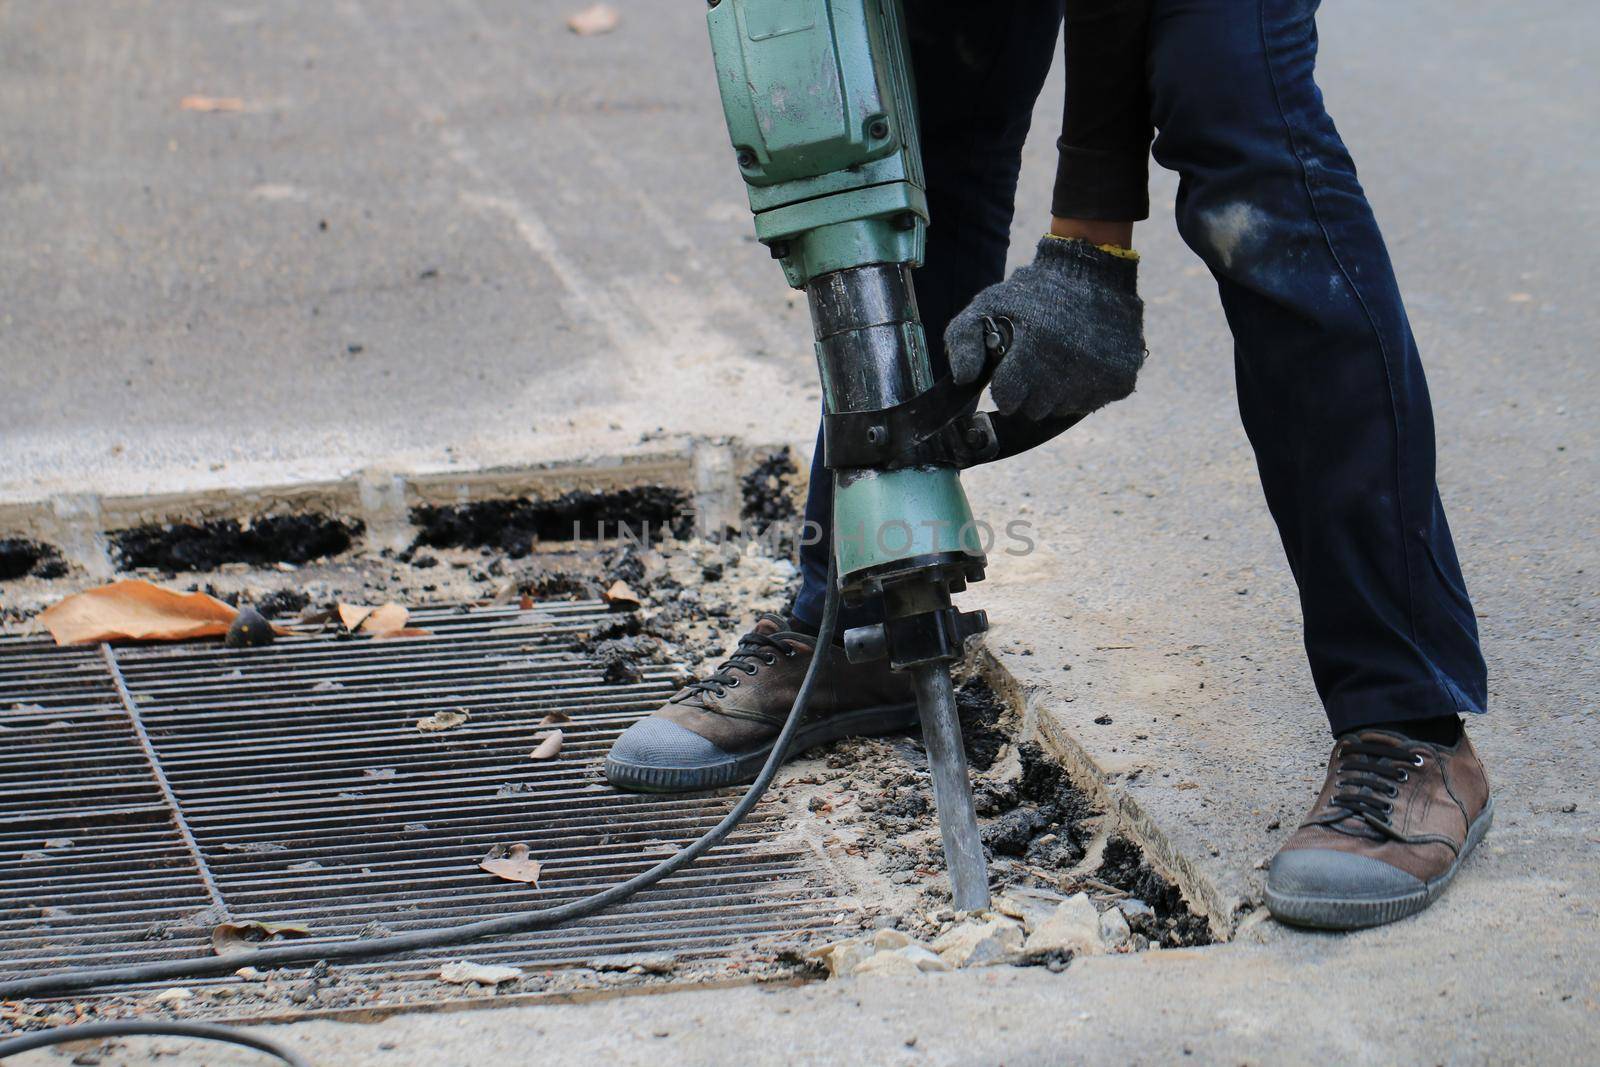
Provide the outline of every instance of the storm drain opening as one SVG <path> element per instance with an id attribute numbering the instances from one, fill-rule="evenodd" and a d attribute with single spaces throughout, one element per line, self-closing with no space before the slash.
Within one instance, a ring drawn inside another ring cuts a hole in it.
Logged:
<path id="1" fill-rule="evenodd" d="M 34 638 L 0 638 L 0 978 L 213 954 L 212 934 L 223 922 L 288 924 L 281 934 L 334 941 L 460 923 L 574 900 L 640 872 L 710 828 L 736 802 L 738 791 L 670 797 L 625 794 L 605 784 L 600 762 L 617 734 L 670 696 L 683 674 L 672 664 L 648 664 L 627 681 L 610 680 L 583 640 L 615 619 L 601 601 L 417 610 L 411 620 L 429 636 L 375 642 L 300 631 L 263 649 L 237 650 L 214 645 L 60 648 Z M 162 1003 L 193 1015 L 265 1016 L 312 1009 L 361 1009 L 445 999 L 462 988 L 440 986 L 441 967 L 455 959 L 524 971 L 505 991 L 557 993 L 621 983 L 697 981 L 778 974 L 795 939 L 835 923 L 846 906 L 829 868 L 792 828 L 789 811 L 769 799 L 725 842 L 692 867 L 600 916 L 565 927 L 363 963 L 193 980 Z M 500 880 L 478 867 L 488 853 L 515 845 L 544 865 L 536 885 Z M 156 986 L 73 996 L 106 1016 L 142 1011 Z M 560 719 L 565 742 L 555 759 L 531 759 L 545 718 Z M 40 1007 L 6 1019 L 17 1026 L 51 1017 Z M 470 990 L 493 991 L 492 975 Z"/>
<path id="2" fill-rule="evenodd" d="M 278 564 L 298 565 L 335 556 L 348 551 L 364 531 L 363 524 L 316 514 L 259 516 L 246 522 L 230 519 L 140 526 L 107 534 L 118 570 L 150 569 L 166 573 L 214 571 L 227 564 L 267 565 Z"/>
<path id="3" fill-rule="evenodd" d="M 58 549 L 52 545 L 20 538 L 0 538 L 0 581 L 9 581 L 29 576 L 45 579 L 57 578 L 68 572 Z"/>

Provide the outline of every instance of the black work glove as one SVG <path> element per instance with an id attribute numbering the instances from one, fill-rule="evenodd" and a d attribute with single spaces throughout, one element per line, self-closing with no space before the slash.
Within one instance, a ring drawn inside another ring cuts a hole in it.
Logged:
<path id="1" fill-rule="evenodd" d="M 1046 237 L 1040 240 L 1034 263 L 1017 269 L 1009 278 L 980 292 L 949 324 L 944 337 L 955 382 L 965 384 L 978 378 L 986 361 L 984 317 L 1010 319 L 1013 337 L 992 378 L 990 389 L 999 412 L 1009 415 L 1019 411 L 1030 420 L 1076 413 L 1088 413 L 1131 394 L 1146 354 L 1141 330 L 1143 305 L 1136 291 L 1137 261 L 1110 254 L 1084 241 Z"/>

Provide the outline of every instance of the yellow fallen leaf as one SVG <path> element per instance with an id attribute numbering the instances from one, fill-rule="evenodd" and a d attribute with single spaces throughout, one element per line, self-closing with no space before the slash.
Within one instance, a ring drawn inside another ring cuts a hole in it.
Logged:
<path id="1" fill-rule="evenodd" d="M 122 640 L 184 640 L 225 635 L 238 612 L 236 608 L 203 593 L 177 593 L 138 579 L 118 582 L 67 597 L 41 613 L 40 619 L 60 645 Z M 275 627 L 280 634 L 289 632 Z"/>
<path id="2" fill-rule="evenodd" d="M 504 880 L 527 883 L 537 887 L 542 865 L 536 860 L 530 858 L 527 844 L 518 843 L 508 846 L 499 845 L 493 846 L 487 856 L 480 863 L 480 869 Z"/>
<path id="3" fill-rule="evenodd" d="M 530 754 L 530 758 L 534 760 L 547 760 L 552 759 L 560 753 L 564 740 L 564 734 L 559 728 L 544 734 L 539 744 Z"/>

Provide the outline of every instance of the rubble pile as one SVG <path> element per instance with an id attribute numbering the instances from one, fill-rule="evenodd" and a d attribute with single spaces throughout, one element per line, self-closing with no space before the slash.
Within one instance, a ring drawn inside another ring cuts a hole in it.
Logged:
<path id="1" fill-rule="evenodd" d="M 1063 970 L 1074 958 L 1139 951 L 1160 945 L 1132 931 L 1133 921 L 1143 922 L 1153 911 L 1143 901 L 1130 900 L 1098 904 L 1083 891 L 1070 896 L 1033 890 L 999 894 L 990 911 L 957 914 L 946 909 L 926 917 L 930 932 L 922 939 L 895 928 L 881 928 L 864 935 L 821 944 L 805 954 L 807 959 L 826 968 L 830 977 L 891 974 L 906 975 L 999 965 L 1041 965 L 1055 971 Z"/>

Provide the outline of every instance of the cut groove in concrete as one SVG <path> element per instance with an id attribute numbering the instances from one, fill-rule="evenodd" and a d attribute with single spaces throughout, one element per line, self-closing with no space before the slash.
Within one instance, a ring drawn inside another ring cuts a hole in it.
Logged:
<path id="1" fill-rule="evenodd" d="M 0 538 L 45 545 L 57 550 L 61 561 L 93 577 L 110 577 L 120 568 L 116 541 L 169 527 L 236 523 L 243 527 L 266 521 L 302 521 L 306 516 L 341 522 L 359 532 L 355 547 L 400 552 L 414 543 L 419 532 L 412 520 L 418 514 L 494 500 L 524 500 L 536 503 L 654 491 L 682 501 L 695 517 L 720 516 L 719 531 L 737 518 L 741 473 L 761 451 L 715 442 L 697 442 L 679 451 L 533 467 L 455 472 L 359 471 L 340 481 L 234 488 L 189 494 L 116 496 L 66 495 L 38 501 L 0 505 Z M 162 566 L 174 560 L 139 558 L 130 564 Z"/>
<path id="2" fill-rule="evenodd" d="M 1037 737 L 1049 753 L 1062 764 L 1071 780 L 1094 800 L 1114 822 L 1115 828 L 1141 848 L 1147 860 L 1176 885 L 1193 910 L 1203 914 L 1219 942 L 1230 939 L 1239 921 L 1239 902 L 1229 900 L 1177 846 L 1171 837 L 1133 797 L 1115 787 L 1087 750 L 1055 716 L 1042 712 L 1037 703 L 1046 695 L 1024 691 L 993 649 L 982 648 L 977 655 L 977 669 L 999 696 L 1021 715 L 1023 737 Z"/>

